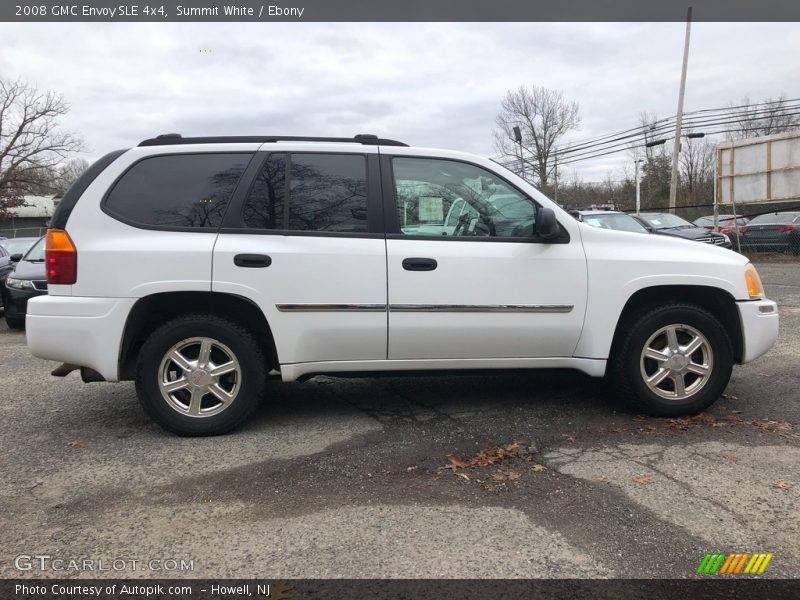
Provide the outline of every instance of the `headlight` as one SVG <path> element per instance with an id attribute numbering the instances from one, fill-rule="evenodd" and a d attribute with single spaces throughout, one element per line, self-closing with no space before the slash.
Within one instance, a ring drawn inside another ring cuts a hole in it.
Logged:
<path id="1" fill-rule="evenodd" d="M 762 282 L 755 267 L 750 263 L 748 263 L 745 268 L 744 275 L 747 289 L 750 299 L 761 299 L 765 298 L 765 294 Z"/>
<path id="2" fill-rule="evenodd" d="M 14 278 L 9 276 L 5 282 L 7 287 L 21 290 L 26 289 L 35 289 L 31 281 L 29 280 L 23 280 Z"/>

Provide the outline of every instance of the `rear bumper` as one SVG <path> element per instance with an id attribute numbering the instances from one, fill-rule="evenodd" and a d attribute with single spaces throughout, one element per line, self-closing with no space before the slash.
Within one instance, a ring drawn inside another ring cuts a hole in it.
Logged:
<path id="1" fill-rule="evenodd" d="M 127 317 L 136 299 L 132 298 L 98 298 L 63 296 L 39 296 L 28 301 L 26 324 L 26 334 L 28 347 L 33 355 L 44 359 L 69 363 L 93 369 L 98 372 L 108 381 L 118 381 L 120 346 Z"/>
<path id="2" fill-rule="evenodd" d="M 777 305 L 774 301 L 766 300 L 736 302 L 742 326 L 744 346 L 743 363 L 749 362 L 767 352 L 774 344 L 778 336 L 779 328 L 779 319 Z"/>

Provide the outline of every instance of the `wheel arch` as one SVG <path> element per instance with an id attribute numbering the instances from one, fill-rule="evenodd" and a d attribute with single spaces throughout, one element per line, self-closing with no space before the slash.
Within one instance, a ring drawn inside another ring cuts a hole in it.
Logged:
<path id="1" fill-rule="evenodd" d="M 163 292 L 141 297 L 133 306 L 127 318 L 120 347 L 119 366 L 119 381 L 134 379 L 135 374 L 136 360 L 140 349 L 149 335 L 159 326 L 168 320 L 190 312 L 208 312 L 236 321 L 257 335 L 263 346 L 272 368 L 278 368 L 279 364 L 277 351 L 270 326 L 261 309 L 251 300 L 242 296 L 219 292 L 183 291 L 179 292 Z"/>
<path id="2" fill-rule="evenodd" d="M 707 310 L 719 320 L 728 333 L 733 349 L 735 363 L 741 363 L 744 355 L 744 343 L 742 326 L 734 297 L 727 291 L 717 287 L 698 285 L 657 285 L 639 289 L 628 298 L 617 320 L 611 345 L 609 356 L 613 356 L 620 343 L 627 326 L 641 313 L 659 305 L 671 304 L 676 302 L 696 305 Z"/>

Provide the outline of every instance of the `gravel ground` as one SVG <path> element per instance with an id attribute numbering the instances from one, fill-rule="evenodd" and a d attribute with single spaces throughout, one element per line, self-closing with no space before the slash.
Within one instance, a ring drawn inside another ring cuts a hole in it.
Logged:
<path id="1" fill-rule="evenodd" d="M 302 384 L 274 385 L 269 400 L 241 431 L 218 438 L 184 439 L 167 434 L 148 421 L 137 404 L 132 384 L 81 383 L 76 373 L 59 380 L 48 375 L 54 364 L 29 357 L 23 334 L 0 325 L 0 503 L 0 577 L 318 577 L 691 577 L 704 554 L 713 551 L 763 551 L 775 553 L 765 577 L 797 577 L 800 560 L 800 335 L 800 270 L 796 264 L 765 264 L 759 268 L 770 298 L 779 301 L 782 321 L 778 346 L 754 363 L 736 368 L 725 396 L 703 416 L 686 420 L 651 419 L 632 414 L 597 380 L 566 371 L 467 376 L 345 380 L 323 377 Z M 149 569 L 144 565 L 118 572 L 18 571 L 14 557 L 36 554 L 65 559 L 191 560 L 192 570 Z M 453 453 L 468 466 L 445 469 Z M 483 448 L 495 449 L 470 460 Z"/>

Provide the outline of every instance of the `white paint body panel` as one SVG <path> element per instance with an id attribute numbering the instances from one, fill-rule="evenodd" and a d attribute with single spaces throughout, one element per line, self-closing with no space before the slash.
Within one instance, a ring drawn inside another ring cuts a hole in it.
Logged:
<path id="1" fill-rule="evenodd" d="M 281 312 L 275 306 L 279 304 L 373 304 L 386 305 L 386 272 L 385 243 L 384 239 L 236 234 L 221 233 L 214 252 L 214 272 L 213 291 L 239 295 L 254 301 L 264 313 L 271 328 L 281 363 L 332 360 L 366 360 L 386 358 L 387 334 L 387 312 Z M 234 265 L 233 256 L 240 254 L 265 254 L 271 257 L 273 263 L 267 268 L 244 268 Z"/>
<path id="2" fill-rule="evenodd" d="M 389 359 L 527 358 L 572 356 L 582 328 L 586 306 L 586 262 L 580 240 L 575 238 L 568 244 L 541 244 L 508 242 L 434 241 L 406 239 L 399 240 L 387 239 L 390 307 L 396 304 L 439 305 L 561 305 L 573 307 L 569 312 L 389 312 Z M 407 271 L 402 266 L 403 259 L 411 257 L 434 258 L 438 264 L 434 271 Z"/>

